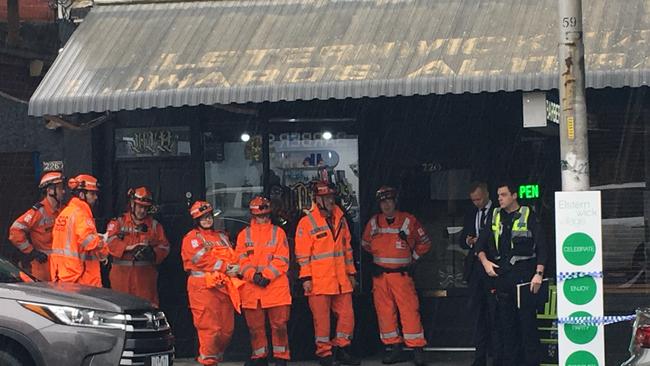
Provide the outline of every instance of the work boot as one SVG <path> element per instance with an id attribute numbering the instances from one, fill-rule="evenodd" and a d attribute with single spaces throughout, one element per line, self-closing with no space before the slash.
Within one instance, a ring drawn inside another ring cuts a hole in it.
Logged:
<path id="1" fill-rule="evenodd" d="M 283 359 L 280 359 L 276 358 L 275 361 L 275 366 L 287 366 L 287 360 Z"/>
<path id="2" fill-rule="evenodd" d="M 349 365 L 360 365 L 361 363 L 360 359 L 355 358 L 347 352 L 345 348 L 339 347 L 334 347 L 333 351 L 334 351 L 336 362 L 337 360 L 340 364 Z"/>
<path id="3" fill-rule="evenodd" d="M 268 362 L 267 358 L 257 358 L 255 359 L 250 359 L 246 361 L 244 366 L 268 366 Z"/>
<path id="4" fill-rule="evenodd" d="M 340 362 L 336 361 L 333 355 L 328 355 L 330 356 L 320 357 L 319 358 L 319 362 L 320 366 L 340 366 Z"/>
<path id="5" fill-rule="evenodd" d="M 426 363 L 424 359 L 424 351 L 422 347 L 416 347 L 414 348 L 413 349 L 413 362 L 415 366 L 426 366 Z"/>
<path id="6" fill-rule="evenodd" d="M 382 364 L 393 364 L 402 362 L 406 361 L 405 356 L 403 352 L 403 345 L 400 343 L 391 346 L 391 348 L 385 352 L 385 354 L 382 360 Z"/>

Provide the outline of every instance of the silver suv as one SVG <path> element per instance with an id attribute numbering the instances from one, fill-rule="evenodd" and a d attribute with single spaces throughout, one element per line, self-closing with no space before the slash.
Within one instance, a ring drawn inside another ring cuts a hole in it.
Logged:
<path id="1" fill-rule="evenodd" d="M 0 258 L 0 335 L 0 366 L 73 366 L 126 365 L 167 366 L 172 365 L 174 357 L 174 339 L 164 314 L 156 309 L 147 301 L 106 289 L 70 284 L 38 282 L 3 258 Z"/>
<path id="2" fill-rule="evenodd" d="M 620 366 L 650 366 L 650 308 L 638 308 L 636 311 L 636 318 L 632 328 L 633 330 L 629 348 L 630 358 Z"/>

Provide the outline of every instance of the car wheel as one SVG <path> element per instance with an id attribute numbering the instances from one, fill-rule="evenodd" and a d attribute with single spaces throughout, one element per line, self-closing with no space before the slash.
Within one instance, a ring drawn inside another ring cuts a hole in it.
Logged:
<path id="1" fill-rule="evenodd" d="M 7 366 L 28 366 L 33 364 L 30 362 L 25 362 L 22 357 L 18 354 L 13 353 L 11 350 L 2 349 L 0 352 L 0 365 Z"/>

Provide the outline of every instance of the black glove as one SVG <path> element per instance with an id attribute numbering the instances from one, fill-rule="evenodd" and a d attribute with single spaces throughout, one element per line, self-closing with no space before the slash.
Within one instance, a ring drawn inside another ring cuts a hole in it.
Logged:
<path id="1" fill-rule="evenodd" d="M 48 256 L 45 253 L 35 249 L 34 248 L 30 254 L 30 258 L 33 259 L 37 260 L 40 263 L 44 263 L 48 260 Z"/>
<path id="2" fill-rule="evenodd" d="M 270 280 L 264 277 L 261 273 L 257 272 L 256 274 L 255 272 L 253 279 L 253 283 L 263 288 L 265 288 L 270 282 Z"/>
<path id="3" fill-rule="evenodd" d="M 148 261 L 152 262 L 155 261 L 155 253 L 152 247 L 148 245 L 144 246 L 140 246 L 134 253 L 134 259 L 137 261 Z"/>

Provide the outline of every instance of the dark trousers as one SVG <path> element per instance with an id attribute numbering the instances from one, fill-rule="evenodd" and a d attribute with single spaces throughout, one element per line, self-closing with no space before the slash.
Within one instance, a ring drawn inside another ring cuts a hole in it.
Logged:
<path id="1" fill-rule="evenodd" d="M 502 366 L 539 366 L 539 351 L 540 345 L 537 327 L 537 310 L 535 304 L 517 308 L 516 290 L 515 284 L 525 282 L 529 282 L 534 273 L 534 268 L 531 272 L 526 266 L 515 266 L 511 272 L 500 275 L 498 279 L 497 299 L 498 329 L 502 342 Z"/>
<path id="2" fill-rule="evenodd" d="M 479 265 L 478 271 L 474 272 L 470 280 L 470 288 L 472 292 L 472 296 L 470 302 L 470 313 L 475 315 L 475 325 L 473 342 L 476 349 L 475 356 L 472 366 L 487 366 L 488 355 L 491 354 L 493 359 L 493 365 L 497 366 L 501 364 L 500 351 L 502 347 L 496 325 L 497 315 L 497 308 L 496 295 L 492 290 L 491 280 L 484 275 L 483 268 Z"/>

